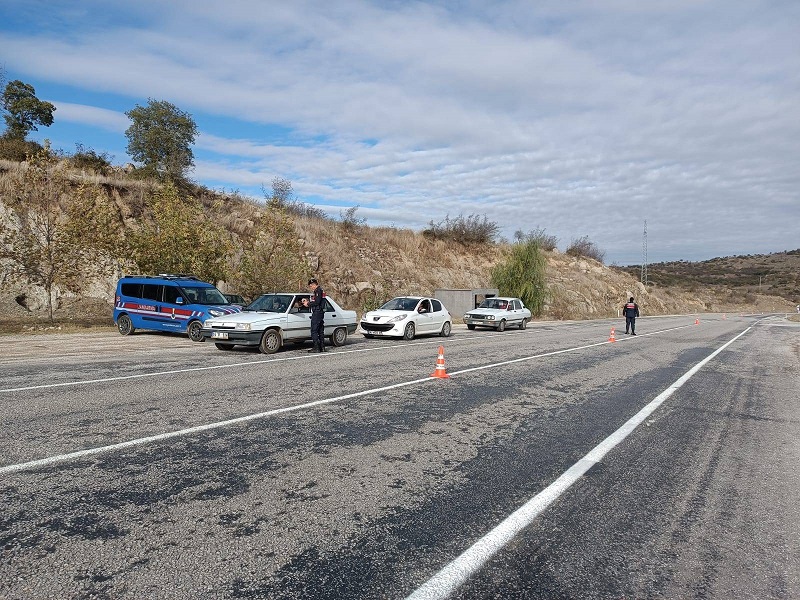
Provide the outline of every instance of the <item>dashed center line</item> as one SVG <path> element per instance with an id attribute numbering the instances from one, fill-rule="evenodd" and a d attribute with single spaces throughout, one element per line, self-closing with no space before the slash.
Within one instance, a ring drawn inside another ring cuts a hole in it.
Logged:
<path id="1" fill-rule="evenodd" d="M 430 376 L 334 397 L 281 408 L 216 422 L 99 447 L 91 448 L 49 457 L 0 467 L 0 474 L 4 474 L 43 467 L 75 460 L 81 458 L 124 449 L 216 429 L 307 409 L 414 385 L 441 381 Z M 451 378 L 473 372 L 582 350 L 612 343 L 606 341 L 553 351 L 451 372 Z M 220 365 L 212 367 L 203 367 L 195 369 L 183 369 L 160 373 L 165 374 L 230 367 L 235 365 Z M 100 382 L 130 379 L 138 376 L 118 377 L 92 381 Z M 641 335 L 643 337 L 682 328 L 688 326 L 681 326 Z M 301 357 L 290 357 L 282 360 L 293 360 Z M 631 341 L 636 338 L 628 338 L 619 341 Z M 138 377 L 156 375 L 154 374 L 143 374 Z M 248 366 L 255 363 L 239 363 Z M 84 381 L 71 384 L 86 383 L 93 383 Z M 47 387 L 67 384 L 53 384 Z M 355 350 L 349 352 L 358 352 L 366 350 Z M 40 387 L 24 389 L 41 389 Z"/>

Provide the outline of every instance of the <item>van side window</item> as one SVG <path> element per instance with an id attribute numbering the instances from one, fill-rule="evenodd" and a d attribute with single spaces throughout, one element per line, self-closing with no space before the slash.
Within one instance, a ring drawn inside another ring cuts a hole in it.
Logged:
<path id="1" fill-rule="evenodd" d="M 162 286 L 158 285 L 150 284 L 143 284 L 142 289 L 142 298 L 151 300 L 156 301 L 161 301 L 161 294 Z"/>
<path id="2" fill-rule="evenodd" d="M 431 301 L 433 306 L 433 310 L 434 312 L 438 312 L 442 310 L 442 306 L 440 302 L 436 299 L 432 299 Z"/>
<path id="3" fill-rule="evenodd" d="M 137 283 L 121 283 L 121 295 L 134 298 L 141 298 L 141 291 L 142 285 Z"/>
<path id="4" fill-rule="evenodd" d="M 164 302 L 172 304 L 176 304 L 177 298 L 182 297 L 177 286 L 169 285 L 164 285 Z"/>

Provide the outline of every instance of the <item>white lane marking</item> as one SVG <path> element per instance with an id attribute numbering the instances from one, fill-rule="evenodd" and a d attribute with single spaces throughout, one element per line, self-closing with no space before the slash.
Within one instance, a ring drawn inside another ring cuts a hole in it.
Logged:
<path id="1" fill-rule="evenodd" d="M 255 366 L 270 363 L 300 360 L 314 360 L 323 358 L 321 353 L 311 356 L 298 355 L 285 357 L 263 359 L 254 361 L 196 367 L 190 367 L 165 371 L 160 371 L 120 376 L 37 385 L 12 388 L 0 388 L 0 393 L 16 392 L 91 384 L 130 380 L 162 376 L 166 375 L 223 369 L 246 366 Z M 372 346 L 366 348 L 347 350 L 337 350 L 326 355 L 331 357 L 351 353 L 370 352 L 378 350 L 395 349 L 411 345 L 429 345 L 434 344 L 441 345 L 441 341 L 427 341 L 381 346 Z"/>
<path id="2" fill-rule="evenodd" d="M 526 528 L 550 505 L 623 440 L 667 399 L 712 359 L 752 328 L 748 327 L 743 331 L 694 366 L 619 428 L 568 469 L 552 483 L 522 506 L 406 598 L 406 600 L 441 600 L 447 598 L 476 573 L 484 567 L 489 560 L 518 534 Z"/>
<path id="3" fill-rule="evenodd" d="M 340 401 L 408 386 L 434 380 L 430 377 L 418 379 L 340 396 L 272 410 L 227 420 L 164 433 L 110 445 L 88 449 L 7 466 L 0 467 L 0 474 L 8 473 L 41 467 L 84 457 L 178 437 L 268 417 L 332 403 Z"/>
<path id="4" fill-rule="evenodd" d="M 231 425 L 314 407 L 421 383 L 438 381 L 438 379 L 428 376 L 426 377 L 363 391 L 258 413 L 227 420 L 145 437 L 100 447 L 91 448 L 26 462 L 0 467 L 0 475 L 49 465 L 107 452 L 118 450 L 219 428 Z M 585 349 L 612 343 L 607 341 L 598 343 L 560 350 L 468 369 L 452 373 L 451 377 L 461 374 L 493 367 Z"/>
<path id="5" fill-rule="evenodd" d="M 294 356 L 256 360 L 249 362 L 242 362 L 218 365 L 212 365 L 136 374 L 84 380 L 8 388 L 0 388 L 0 393 L 7 393 L 66 387 L 140 379 L 176 374 L 216 370 L 247 366 L 254 366 L 277 362 L 319 359 L 323 356 L 318 354 L 313 356 Z M 390 345 L 348 350 L 338 350 L 329 354 L 333 356 L 353 353 L 372 352 L 379 350 L 394 350 L 408 346 L 427 345 L 443 345 L 441 338 L 434 341 L 425 341 L 402 343 Z M 506 336 L 523 333 L 522 330 L 517 332 L 488 333 L 480 336 L 481 339 L 498 336 Z M 475 342 L 475 338 L 471 338 L 462 340 L 446 338 L 450 344 Z M 679 326 L 641 335 L 651 335 L 681 328 L 687 326 Z M 609 342 L 596 343 L 582 348 L 605 344 Z M 526 357 L 524 360 L 536 357 Z"/>

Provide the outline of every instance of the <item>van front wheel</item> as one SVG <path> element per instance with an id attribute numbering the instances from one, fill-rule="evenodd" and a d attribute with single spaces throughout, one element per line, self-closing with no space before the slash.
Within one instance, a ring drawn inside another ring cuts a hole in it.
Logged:
<path id="1" fill-rule="evenodd" d="M 121 315 L 117 320 L 117 325 L 119 333 L 124 336 L 132 334 L 135 330 L 135 329 L 129 316 L 127 315 Z"/>
<path id="2" fill-rule="evenodd" d="M 192 341 L 199 342 L 205 341 L 201 333 L 202 325 L 200 321 L 195 320 L 190 323 L 187 328 L 187 333 L 189 337 Z"/>

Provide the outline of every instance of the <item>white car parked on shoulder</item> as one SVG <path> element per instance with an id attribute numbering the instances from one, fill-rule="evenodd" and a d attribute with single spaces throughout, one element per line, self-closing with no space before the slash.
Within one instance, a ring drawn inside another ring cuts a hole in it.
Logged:
<path id="1" fill-rule="evenodd" d="M 416 335 L 429 334 L 437 334 L 446 338 L 450 335 L 452 327 L 452 316 L 438 299 L 412 296 L 395 298 L 386 303 L 377 310 L 371 311 L 363 315 L 360 325 L 363 334 L 367 339 L 378 336 L 387 337 L 401 337 L 407 340 L 413 339 Z"/>
<path id="2" fill-rule="evenodd" d="M 235 345 L 258 346 L 262 353 L 271 354 L 279 350 L 286 341 L 301 343 L 311 339 L 310 326 L 311 309 L 302 306 L 302 300 L 310 298 L 308 293 L 265 293 L 238 313 L 221 317 L 207 319 L 201 331 L 204 339 L 215 342 L 217 348 L 221 350 L 231 350 Z M 342 309 L 331 297 L 325 297 L 324 334 L 334 346 L 341 346 L 346 342 L 347 335 L 356 331 L 358 322 L 356 312 Z"/>
<path id="3" fill-rule="evenodd" d="M 532 315 L 530 310 L 524 306 L 523 302 L 519 298 L 503 297 L 492 297 L 484 299 L 479 306 L 464 315 L 464 322 L 471 331 L 478 326 L 494 328 L 498 331 L 504 331 L 507 326 L 515 325 L 524 330 Z"/>

